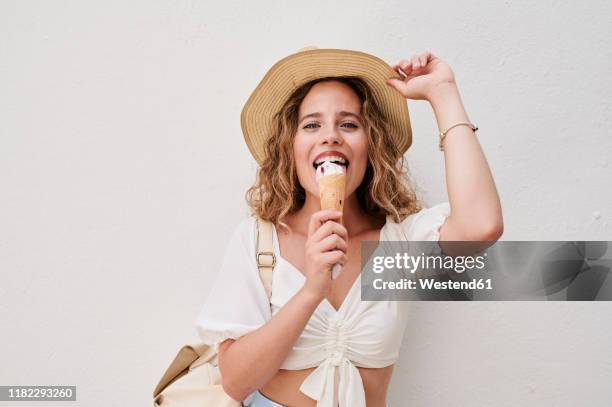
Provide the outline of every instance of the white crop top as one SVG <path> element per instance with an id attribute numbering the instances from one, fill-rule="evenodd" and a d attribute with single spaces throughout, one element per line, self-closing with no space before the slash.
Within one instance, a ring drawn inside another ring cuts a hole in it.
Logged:
<path id="1" fill-rule="evenodd" d="M 299 390 L 317 401 L 317 407 L 333 407 L 334 387 L 338 389 L 338 406 L 343 407 L 365 407 L 365 395 L 362 381 L 357 367 L 380 368 L 393 364 L 397 359 L 407 321 L 410 301 L 362 301 L 360 293 L 361 277 L 360 273 L 337 312 L 326 298 L 318 306 L 280 368 L 294 370 L 317 367 L 304 381 Z M 215 347 L 217 351 L 220 343 L 229 338 L 237 339 L 265 324 L 304 284 L 305 276 L 280 255 L 279 244 L 275 229 L 273 235 L 273 246 L 277 261 L 273 273 L 271 307 L 268 302 L 265 290 L 260 279 L 255 259 L 256 232 L 255 217 L 250 216 L 240 222 L 234 231 L 226 248 L 223 261 L 206 301 L 195 322 L 197 331 L 204 342 Z M 380 233 L 380 241 L 438 241 L 440 228 L 450 213 L 450 206 L 447 201 L 407 216 L 401 223 L 394 222 L 389 214 Z M 254 392 L 245 401 L 249 401 Z M 336 375 L 335 366 L 339 368 Z"/>

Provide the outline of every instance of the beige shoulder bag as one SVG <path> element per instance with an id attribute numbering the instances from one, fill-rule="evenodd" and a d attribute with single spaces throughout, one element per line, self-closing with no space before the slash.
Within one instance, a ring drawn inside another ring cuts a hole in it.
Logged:
<path id="1" fill-rule="evenodd" d="M 153 393 L 153 407 L 240 407 L 242 403 L 234 400 L 225 393 L 221 384 L 221 376 L 218 364 L 218 355 L 211 346 L 201 343 L 183 345 L 157 385 Z M 272 285 L 272 272 L 276 262 L 272 244 L 273 223 L 257 219 L 257 248 L 256 261 L 261 279 L 270 300 Z"/>

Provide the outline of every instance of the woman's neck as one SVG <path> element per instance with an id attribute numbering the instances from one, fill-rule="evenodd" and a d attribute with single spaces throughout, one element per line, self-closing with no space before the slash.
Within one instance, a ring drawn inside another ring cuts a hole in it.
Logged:
<path id="1" fill-rule="evenodd" d="M 349 237 L 358 235 L 367 230 L 376 229 L 381 228 L 384 224 L 384 220 L 378 219 L 364 211 L 359 202 L 355 192 L 345 199 L 343 210 L 342 223 L 346 227 Z M 321 210 L 320 200 L 318 197 L 306 192 L 306 197 L 304 205 L 297 211 L 288 217 L 289 224 L 294 231 L 304 235 L 308 235 L 308 226 L 311 216 L 316 212 Z"/>

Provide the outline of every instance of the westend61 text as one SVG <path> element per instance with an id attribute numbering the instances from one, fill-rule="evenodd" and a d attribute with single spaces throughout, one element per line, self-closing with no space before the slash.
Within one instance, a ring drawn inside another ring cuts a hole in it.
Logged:
<path id="1" fill-rule="evenodd" d="M 385 290 L 389 289 L 394 290 L 414 290 L 419 288 L 426 290 L 434 289 L 439 290 L 457 289 L 466 290 L 483 290 L 481 289 L 491 290 L 492 286 L 491 279 L 474 279 L 467 281 L 455 281 L 449 280 L 445 281 L 441 281 L 431 278 L 418 278 L 419 284 L 417 285 L 416 281 L 407 278 L 403 278 L 398 281 L 384 281 L 381 279 L 374 279 L 373 284 L 374 288 L 378 290 Z"/>

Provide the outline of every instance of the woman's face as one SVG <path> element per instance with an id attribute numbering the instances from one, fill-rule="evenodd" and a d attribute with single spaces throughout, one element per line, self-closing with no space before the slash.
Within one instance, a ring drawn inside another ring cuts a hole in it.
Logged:
<path id="1" fill-rule="evenodd" d="M 299 181 L 306 192 L 318 197 L 319 193 L 314 162 L 319 154 L 328 151 L 334 151 L 343 154 L 349 162 L 346 168 L 347 179 L 345 197 L 350 196 L 362 182 L 368 164 L 368 144 L 361 114 L 361 103 L 356 93 L 347 85 L 338 81 L 329 81 L 316 83 L 303 100 L 300 106 L 298 114 L 298 124 L 293 146 L 295 163 Z"/>

